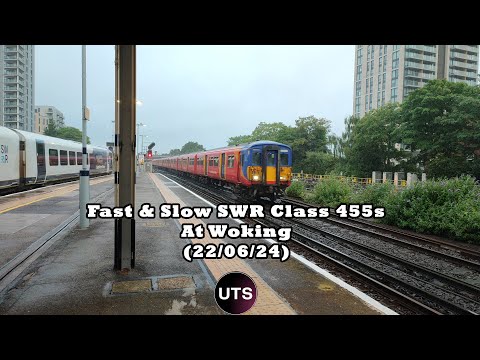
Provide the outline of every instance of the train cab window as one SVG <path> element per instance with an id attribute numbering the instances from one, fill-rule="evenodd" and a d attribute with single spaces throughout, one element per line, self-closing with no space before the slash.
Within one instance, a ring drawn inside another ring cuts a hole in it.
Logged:
<path id="1" fill-rule="evenodd" d="M 286 151 L 282 150 L 280 154 L 280 165 L 283 166 L 288 166 L 288 151 Z"/>
<path id="2" fill-rule="evenodd" d="M 262 164 L 262 160 L 261 153 L 259 152 L 254 152 L 252 156 L 252 165 L 255 166 L 261 166 Z"/>
<path id="3" fill-rule="evenodd" d="M 69 154 L 69 164 L 72 165 L 76 165 L 75 152 L 70 151 Z"/>
<path id="4" fill-rule="evenodd" d="M 49 149 L 49 165 L 52 166 L 58 166 L 59 161 L 58 160 L 58 150 L 53 149 Z"/>
<path id="5" fill-rule="evenodd" d="M 219 164 L 219 158 L 218 157 L 214 157 L 214 166 L 218 166 Z"/>
<path id="6" fill-rule="evenodd" d="M 61 150 L 60 151 L 60 164 L 63 165 L 61 166 L 68 165 L 68 155 L 67 151 Z"/>
<path id="7" fill-rule="evenodd" d="M 82 154 L 81 152 L 77 152 L 77 165 L 82 165 Z"/>
<path id="8" fill-rule="evenodd" d="M 209 164 L 209 166 L 213 166 L 214 164 L 214 157 L 210 157 L 209 160 L 208 166 Z"/>

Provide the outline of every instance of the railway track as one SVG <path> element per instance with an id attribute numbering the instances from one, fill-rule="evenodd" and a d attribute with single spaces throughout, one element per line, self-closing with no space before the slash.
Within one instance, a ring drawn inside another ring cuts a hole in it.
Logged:
<path id="1" fill-rule="evenodd" d="M 267 216 L 261 220 L 252 218 L 245 220 L 266 226 L 274 226 L 279 227 L 292 226 L 293 230 L 291 240 L 298 247 L 320 258 L 335 267 L 336 271 L 365 284 L 383 296 L 389 298 L 394 298 L 396 303 L 409 312 L 419 314 L 475 314 L 480 313 L 480 305 L 478 301 L 480 293 L 479 287 L 431 268 L 417 264 L 408 260 L 357 242 L 331 231 L 327 231 L 316 224 L 304 219 L 278 219 Z M 200 194 L 215 204 L 229 202 L 234 202 L 226 191 L 224 196 L 220 195 L 222 191 L 209 189 L 180 177 L 168 174 L 181 184 L 193 191 Z M 478 265 L 472 260 L 466 260 L 460 257 L 456 258 L 446 256 L 442 258 L 452 260 L 457 265 L 474 267 Z M 431 256 L 444 256 L 431 251 L 424 251 Z M 379 236 L 368 232 L 363 232 L 369 236 Z"/>
<path id="2" fill-rule="evenodd" d="M 326 220 L 351 229 L 371 235 L 380 237 L 387 241 L 401 243 L 417 250 L 435 254 L 441 257 L 446 257 L 450 260 L 464 266 L 468 265 L 480 271 L 480 251 L 473 250 L 461 245 L 430 237 L 412 233 L 398 229 L 390 228 L 366 220 L 351 218 L 345 219 L 340 217 L 331 209 L 329 218 L 325 218 Z M 305 208 L 314 206 L 297 199 L 287 197 L 283 199 L 284 203 L 293 205 Z"/>

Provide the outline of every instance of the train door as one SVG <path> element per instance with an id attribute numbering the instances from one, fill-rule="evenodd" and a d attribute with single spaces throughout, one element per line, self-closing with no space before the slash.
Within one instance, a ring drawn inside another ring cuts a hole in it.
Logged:
<path id="1" fill-rule="evenodd" d="M 222 179 L 225 179 L 225 153 L 222 153 L 221 156 L 221 174 L 220 174 Z"/>
<path id="2" fill-rule="evenodd" d="M 44 141 L 38 140 L 36 142 L 37 164 L 37 182 L 43 182 L 45 181 L 46 173 L 46 167 L 45 150 L 45 146 Z"/>
<path id="3" fill-rule="evenodd" d="M 279 184 L 280 178 L 279 153 L 280 150 L 278 146 L 273 145 L 269 146 L 265 146 L 263 150 L 262 175 L 263 179 L 263 184 L 270 183 L 275 182 L 273 183 Z"/>
<path id="4" fill-rule="evenodd" d="M 207 172 L 208 163 L 207 159 L 207 155 L 205 155 L 204 158 L 204 174 L 206 177 L 208 173 Z"/>

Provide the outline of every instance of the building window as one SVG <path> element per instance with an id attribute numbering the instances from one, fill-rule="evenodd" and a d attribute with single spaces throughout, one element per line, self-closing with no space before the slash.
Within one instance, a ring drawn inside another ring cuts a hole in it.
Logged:
<path id="1" fill-rule="evenodd" d="M 50 166 L 58 166 L 58 150 L 50 149 L 49 150 L 49 162 Z"/>

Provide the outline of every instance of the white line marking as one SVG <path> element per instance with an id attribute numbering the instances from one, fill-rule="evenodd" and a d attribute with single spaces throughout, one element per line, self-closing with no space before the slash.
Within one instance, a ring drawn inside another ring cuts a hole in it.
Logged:
<path id="1" fill-rule="evenodd" d="M 349 285 L 344 281 L 322 268 L 301 256 L 291 251 L 291 256 L 305 265 L 333 282 L 341 287 L 345 289 L 365 302 L 370 305 L 377 310 L 387 315 L 399 315 L 397 313 L 361 291 L 353 286 Z M 169 180 L 177 184 L 177 185 L 206 203 L 213 207 L 218 208 L 212 203 L 173 180 L 162 174 L 158 174 Z M 241 224 L 246 224 L 243 221 L 229 217 L 230 219 L 235 221 Z M 272 243 L 276 243 L 276 240 L 264 238 L 267 242 Z"/>

